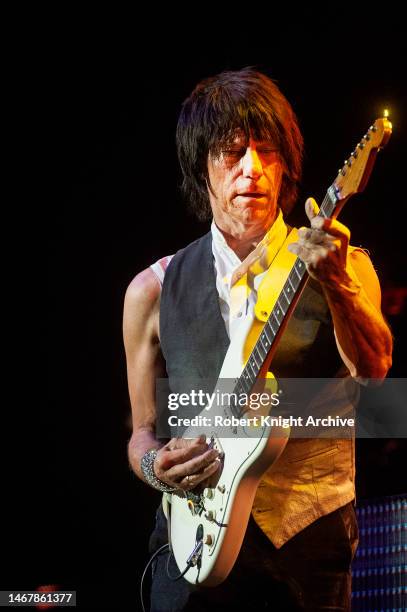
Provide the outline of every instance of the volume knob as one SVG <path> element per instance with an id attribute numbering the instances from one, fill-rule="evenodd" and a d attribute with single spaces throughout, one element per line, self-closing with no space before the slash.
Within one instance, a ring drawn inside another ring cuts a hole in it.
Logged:
<path id="1" fill-rule="evenodd" d="M 215 543 L 214 542 L 215 539 L 213 534 L 207 534 L 205 538 L 205 545 L 211 546 Z"/>

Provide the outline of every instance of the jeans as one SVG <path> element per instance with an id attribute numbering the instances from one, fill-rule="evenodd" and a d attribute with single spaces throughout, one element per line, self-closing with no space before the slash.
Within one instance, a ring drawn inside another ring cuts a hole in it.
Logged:
<path id="1" fill-rule="evenodd" d="M 161 554 L 153 561 L 152 572 L 151 612 L 209 612 L 245 610 L 272 610 L 276 612 L 313 611 L 350 611 L 351 587 L 351 563 L 358 543 L 358 528 L 352 502 L 320 518 L 292 538 L 279 549 L 275 548 L 251 517 L 239 556 L 228 578 L 217 587 L 204 587 L 191 585 L 183 578 L 175 582 L 168 578 L 166 568 L 168 553 Z M 157 509 L 156 526 L 150 538 L 150 550 L 151 554 L 167 541 L 167 523 L 161 506 Z M 172 576 L 180 573 L 172 555 L 169 564 L 169 571 Z"/>

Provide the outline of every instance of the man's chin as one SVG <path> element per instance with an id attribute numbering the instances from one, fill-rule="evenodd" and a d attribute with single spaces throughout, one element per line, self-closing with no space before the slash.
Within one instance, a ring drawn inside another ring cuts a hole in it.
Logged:
<path id="1" fill-rule="evenodd" d="M 266 220 L 268 216 L 268 211 L 263 208 L 248 206 L 241 212 L 240 218 L 241 217 L 242 222 L 248 225 L 259 223 Z"/>

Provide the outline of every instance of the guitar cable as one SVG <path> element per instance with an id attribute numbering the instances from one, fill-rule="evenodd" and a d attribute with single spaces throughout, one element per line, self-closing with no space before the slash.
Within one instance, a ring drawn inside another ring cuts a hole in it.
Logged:
<path id="1" fill-rule="evenodd" d="M 176 581 L 182 578 L 192 566 L 197 565 L 200 570 L 200 557 L 202 553 L 202 542 L 197 542 L 191 554 L 187 560 L 185 569 L 176 576 L 171 576 L 169 570 L 169 565 L 171 557 L 173 554 L 171 543 L 171 502 L 168 505 L 167 527 L 168 535 L 168 546 L 169 552 L 167 560 L 166 569 L 167 575 L 170 580 Z"/>
<path id="2" fill-rule="evenodd" d="M 163 545 L 151 556 L 144 569 L 140 582 L 140 596 L 142 611 L 146 612 L 144 604 L 143 589 L 143 584 L 147 571 L 154 560 L 158 555 L 166 550 L 168 551 L 168 555 L 166 565 L 166 572 L 169 579 L 174 582 L 180 580 L 187 572 L 190 568 L 196 564 L 198 567 L 198 574 L 196 582 L 198 584 L 200 569 L 200 558 L 202 543 L 198 543 L 195 547 L 187 562 L 185 569 L 176 576 L 171 576 L 169 570 L 169 565 L 171 557 L 173 554 L 171 544 L 170 531 L 170 516 L 171 512 L 169 503 L 168 518 L 167 517 L 168 530 L 168 536 L 169 542 Z"/>
<path id="3" fill-rule="evenodd" d="M 169 549 L 169 544 L 167 543 L 163 545 L 151 556 L 151 557 L 145 567 L 141 578 L 140 585 L 140 596 L 142 608 L 143 612 L 146 612 L 144 604 L 143 591 L 143 583 L 148 569 L 154 560 L 160 553 L 164 551 L 164 549 Z"/>

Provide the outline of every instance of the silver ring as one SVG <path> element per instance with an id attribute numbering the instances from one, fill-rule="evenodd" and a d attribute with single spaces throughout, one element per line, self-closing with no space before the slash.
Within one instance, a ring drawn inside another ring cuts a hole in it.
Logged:
<path id="1" fill-rule="evenodd" d="M 185 478 L 187 483 L 189 484 L 190 479 L 190 475 L 187 475 Z"/>

